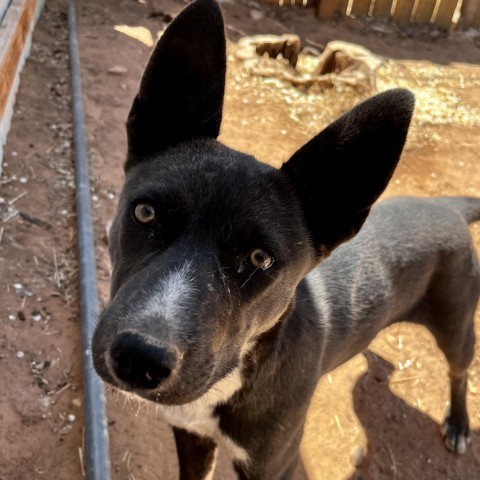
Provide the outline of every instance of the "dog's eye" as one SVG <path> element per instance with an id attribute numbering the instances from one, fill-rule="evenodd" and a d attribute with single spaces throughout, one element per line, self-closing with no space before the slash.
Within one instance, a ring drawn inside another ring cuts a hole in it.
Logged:
<path id="1" fill-rule="evenodd" d="M 134 215 L 137 221 L 143 224 L 152 224 L 155 220 L 155 211 L 154 207 L 149 204 L 145 203 L 141 203 L 135 206 Z"/>
<path id="2" fill-rule="evenodd" d="M 248 258 L 251 265 L 255 268 L 259 269 L 266 270 L 272 266 L 274 262 L 274 259 L 271 254 L 260 248 L 255 248 L 250 254 Z"/>

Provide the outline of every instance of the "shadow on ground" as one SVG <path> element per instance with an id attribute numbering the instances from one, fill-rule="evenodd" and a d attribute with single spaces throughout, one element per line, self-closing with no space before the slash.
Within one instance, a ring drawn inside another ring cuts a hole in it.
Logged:
<path id="1" fill-rule="evenodd" d="M 391 392 L 388 379 L 394 369 L 393 365 L 371 352 L 367 352 L 368 371 L 358 378 L 353 391 L 353 400 L 354 410 L 365 431 L 368 443 L 365 459 L 360 467 L 347 480 L 387 479 L 406 480 L 418 479 L 427 480 L 441 479 L 470 480 L 480 479 L 480 433 L 477 429 L 471 433 L 471 445 L 465 455 L 456 455 L 447 451 L 440 436 L 438 423 L 429 416 L 416 409 Z"/>

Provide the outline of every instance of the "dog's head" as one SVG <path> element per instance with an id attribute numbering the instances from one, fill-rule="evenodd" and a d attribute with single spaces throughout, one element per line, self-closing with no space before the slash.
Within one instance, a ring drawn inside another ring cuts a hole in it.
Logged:
<path id="1" fill-rule="evenodd" d="M 225 82 L 226 60 L 224 26 L 218 5 L 212 0 L 198 0 L 183 11 L 166 31 L 153 52 L 128 118 L 128 157 L 125 168 L 126 180 L 111 233 L 110 250 L 113 266 L 111 301 L 99 321 L 92 344 L 95 368 L 105 381 L 161 404 L 182 404 L 198 398 L 239 365 L 252 343 L 285 317 L 294 304 L 296 287 L 303 277 L 338 244 L 352 237 L 360 229 L 372 204 L 386 187 L 401 154 L 413 108 L 413 96 L 405 90 L 391 90 L 364 102 L 333 123 L 303 147 L 278 170 L 223 145 L 216 140 L 220 129 Z"/>

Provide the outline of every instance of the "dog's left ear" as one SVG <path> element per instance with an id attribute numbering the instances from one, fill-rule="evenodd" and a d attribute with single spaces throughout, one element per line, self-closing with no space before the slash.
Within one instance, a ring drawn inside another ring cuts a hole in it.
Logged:
<path id="1" fill-rule="evenodd" d="M 322 255 L 356 234 L 364 222 L 372 205 L 386 187 L 399 160 L 407 135 L 414 107 L 414 97 L 409 91 L 402 89 L 395 89 L 377 95 L 355 107 L 330 125 L 294 154 L 291 159 L 282 166 L 281 171 L 286 174 L 293 183 L 299 198 L 318 253 Z"/>
<path id="2" fill-rule="evenodd" d="M 226 62 L 226 45 L 223 18 L 218 4 L 213 0 L 197 0 L 184 9 L 168 27 L 154 49 L 142 78 L 139 91 L 134 101 L 127 121 L 128 151 L 127 169 L 142 159 L 187 139 L 202 137 L 215 138 L 219 135 L 225 86 Z"/>

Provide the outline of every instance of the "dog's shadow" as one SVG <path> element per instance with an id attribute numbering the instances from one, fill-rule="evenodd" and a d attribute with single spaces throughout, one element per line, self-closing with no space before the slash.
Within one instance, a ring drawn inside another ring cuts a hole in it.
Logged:
<path id="1" fill-rule="evenodd" d="M 371 352 L 367 352 L 368 371 L 358 379 L 353 390 L 353 400 L 354 410 L 365 431 L 367 438 L 367 450 L 364 460 L 348 480 L 390 479 L 401 480 L 427 480 L 456 479 L 473 480 L 480 479 L 480 430 L 471 431 L 471 444 L 465 455 L 456 455 L 447 451 L 440 436 L 438 423 L 427 415 L 414 408 L 390 391 L 388 378 L 395 368 L 389 362 Z M 477 412 L 470 412 L 471 417 Z"/>

